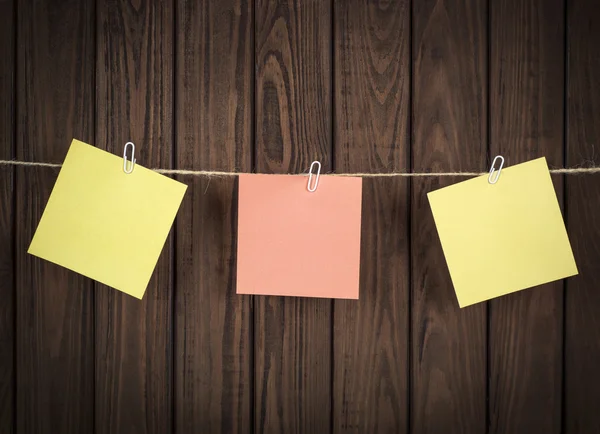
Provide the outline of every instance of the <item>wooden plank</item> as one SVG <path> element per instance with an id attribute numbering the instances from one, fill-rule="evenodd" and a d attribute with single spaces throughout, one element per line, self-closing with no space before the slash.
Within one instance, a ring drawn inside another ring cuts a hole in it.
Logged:
<path id="1" fill-rule="evenodd" d="M 138 163 L 147 167 L 171 168 L 173 159 L 172 107 L 173 93 L 173 3 L 169 1 L 122 2 L 115 0 L 100 0 L 98 4 L 97 136 L 95 145 L 121 156 L 127 140 L 136 143 L 136 158 Z M 139 300 L 98 283 L 96 290 L 96 433 L 168 433 L 172 431 L 173 348 L 172 341 L 173 256 L 172 237 L 169 236 L 143 299 Z"/>
<path id="2" fill-rule="evenodd" d="M 359 301 L 335 300 L 334 313 L 333 431 L 339 433 L 408 432 L 408 411 L 409 261 L 408 180 L 396 179 L 364 179 L 363 190 L 361 280 Z M 410 5 L 408 0 L 399 0 L 383 3 L 337 0 L 335 4 L 335 152 L 336 172 L 380 172 L 409 170 Z"/>
<path id="3" fill-rule="evenodd" d="M 564 90 L 563 37 L 563 0 L 499 0 L 491 3 L 490 112 L 491 155 L 504 155 L 508 166 L 545 155 L 550 166 L 563 167 L 563 96 Z M 533 432 L 558 433 L 561 428 L 562 341 L 563 311 L 563 283 L 559 282 L 511 294 L 490 302 L 489 357 L 490 374 L 489 395 L 490 433 L 529 433 Z M 558 197 L 562 200 L 563 178 L 554 177 Z"/>
<path id="4" fill-rule="evenodd" d="M 426 195 L 430 191 L 465 180 L 462 178 L 436 178 L 415 178 L 412 182 L 411 252 L 412 268 L 412 381 L 411 426 L 414 433 L 484 433 L 486 421 L 486 304 L 479 304 L 463 309 L 459 308 Z M 484 170 L 487 138 L 487 83 L 486 76 L 487 46 L 487 0 L 457 0 L 450 5 L 443 1 L 415 2 L 413 6 L 413 137 L 412 148 L 413 172 Z"/>
<path id="5" fill-rule="evenodd" d="M 94 351 L 93 330 L 94 318 L 92 285 L 89 279 L 26 253 L 57 176 L 58 170 L 28 167 L 17 170 L 16 195 L 16 354 L 16 433 L 87 433 L 93 431 L 93 409 Z M 73 137 L 88 141 L 93 138 L 94 76 L 94 2 L 90 0 L 43 0 L 39 1 L 21 1 L 18 6 L 17 105 L 17 158 L 21 160 L 62 162 Z"/>
<path id="6" fill-rule="evenodd" d="M 235 295 L 237 216 L 237 184 L 233 178 L 186 178 L 182 179 L 189 187 L 177 220 L 176 325 L 175 335 L 176 401 L 176 433 L 244 433 L 252 431 L 252 324 L 251 297 Z M 252 152 L 254 27 L 252 17 L 252 4 L 245 0 L 224 0 L 219 2 L 179 0 L 177 11 L 176 121 L 177 161 L 178 168 L 250 172 Z"/>
<path id="7" fill-rule="evenodd" d="M 600 277 L 598 262 L 600 255 L 600 223 L 598 219 L 598 207 L 595 198 L 600 197 L 600 176 L 568 176 L 566 180 L 568 231 L 579 270 L 579 275 L 567 281 L 565 296 L 565 395 L 565 411 L 564 432 L 568 434 L 600 432 L 600 415 L 597 404 L 600 400 L 600 375 L 598 371 L 600 364 L 600 293 L 597 288 Z M 575 0 L 568 3 L 568 45 L 567 156 L 567 167 L 591 164 L 598 165 L 600 140 L 600 58 L 596 42 L 600 39 L 600 29 L 597 24 L 600 19 L 600 11 L 596 0 Z"/>
<path id="8" fill-rule="evenodd" d="M 331 8 L 330 2 L 286 0 L 257 0 L 255 13 L 256 25 L 255 45 L 256 67 L 256 168 L 258 172 L 275 173 L 302 172 L 308 169 L 313 160 L 320 160 L 324 171 L 331 171 L 331 78 L 330 74 Z M 326 299 L 271 297 L 256 297 L 255 302 L 255 432 L 313 432 L 326 433 L 330 431 L 331 402 L 331 301 Z"/>
<path id="9" fill-rule="evenodd" d="M 9 166 L 0 166 L 0 247 L 0 297 L 2 301 L 0 308 L 0 433 L 12 433 L 14 429 L 14 404 L 15 396 L 14 347 L 15 343 L 14 312 L 15 291 L 14 280 L 14 242 L 15 238 L 14 231 L 15 218 L 14 209 L 15 190 L 14 179 L 14 168 Z M 14 87 L 15 59 L 15 25 L 14 2 L 11 0 L 0 3 L 0 159 L 7 160 L 13 159 L 15 150 L 14 123 L 15 96 Z"/>

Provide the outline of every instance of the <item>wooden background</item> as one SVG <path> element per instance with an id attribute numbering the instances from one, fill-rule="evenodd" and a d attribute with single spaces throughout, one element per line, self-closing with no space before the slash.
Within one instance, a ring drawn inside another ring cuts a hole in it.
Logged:
<path id="1" fill-rule="evenodd" d="M 0 433 L 517 433 L 600 433 L 600 218 L 600 176 L 553 177 L 581 275 L 459 310 L 425 193 L 461 179 L 368 179 L 364 181 L 360 301 L 235 296 L 236 181 L 180 177 L 190 186 L 143 302 L 25 253 L 59 171 L 54 169 L 0 167 Z M 73 136 L 119 155 L 126 141 L 136 142 L 138 163 L 148 167 L 249 171 L 273 173 L 302 172 L 317 158 L 327 171 L 484 171 L 495 154 L 505 155 L 508 165 L 545 155 L 552 167 L 591 165 L 600 158 L 600 10 L 596 0 L 254 0 L 0 0 L 0 158 L 62 163 Z"/>

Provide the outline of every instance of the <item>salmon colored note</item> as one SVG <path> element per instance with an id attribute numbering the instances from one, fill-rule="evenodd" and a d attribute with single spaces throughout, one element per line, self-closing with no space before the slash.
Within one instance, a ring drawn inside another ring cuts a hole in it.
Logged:
<path id="1" fill-rule="evenodd" d="M 123 158 L 114 155 L 79 141 L 73 140 L 28 251 L 31 254 L 62 266 L 140 299 L 144 294 L 187 187 L 181 183 L 136 164 L 132 173 L 126 174 L 123 169 Z"/>
<path id="2" fill-rule="evenodd" d="M 490 184 L 486 175 L 446 187 L 428 194 L 430 204 L 459 304 L 463 307 L 527 288 L 572 276 L 578 273 L 559 205 L 545 158 L 541 158 L 503 169 L 496 184 Z"/>
<path id="3" fill-rule="evenodd" d="M 362 178 L 321 176 L 315 193 L 307 190 L 308 177 L 300 175 L 276 175 L 242 174 L 239 178 L 238 242 L 237 267 L 237 294 L 250 294 L 352 299 L 359 299 L 359 276 Z"/>

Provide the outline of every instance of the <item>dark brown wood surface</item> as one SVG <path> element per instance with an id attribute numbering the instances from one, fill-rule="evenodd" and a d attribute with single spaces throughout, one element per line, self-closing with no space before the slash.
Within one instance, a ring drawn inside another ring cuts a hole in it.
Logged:
<path id="1" fill-rule="evenodd" d="M 0 297 L 1 301 L 0 306 L 0 433 L 12 433 L 14 428 L 14 380 L 15 376 L 14 365 L 14 350 L 15 338 L 14 315 L 14 299 L 15 295 L 14 282 L 14 245 L 15 233 L 14 228 L 15 206 L 14 167 L 0 166 Z M 14 72 L 15 56 L 14 1 L 0 2 L 0 96 L 0 159 L 13 159 L 15 150 L 14 135 L 15 111 Z"/>
<path id="2" fill-rule="evenodd" d="M 26 253 L 59 171 L 54 168 L 0 166 L 0 433 L 9 433 L 203 433 L 508 433 L 599 433 L 600 293 L 599 175 L 553 176 L 580 272 L 578 277 L 512 294 L 490 302 L 459 309 L 426 196 L 427 192 L 465 178 L 364 179 L 359 301 L 236 295 L 237 185 L 235 178 L 177 176 L 190 187 L 142 302 Z M 509 166 L 544 154 L 552 167 L 592 166 L 600 161 L 600 54 L 596 0 L 329 0 L 77 0 L 0 0 L 0 158 L 61 163 L 73 137 L 120 155 L 127 140 L 135 142 L 137 162 L 147 167 L 301 174 L 318 158 L 325 172 L 486 171 L 495 154 L 503 154 Z"/>
<path id="3" fill-rule="evenodd" d="M 426 195 L 430 191 L 458 182 L 461 178 L 416 178 L 412 181 L 411 214 L 411 274 L 412 294 L 411 315 L 412 319 L 411 348 L 411 426 L 414 433 L 485 433 L 486 414 L 486 303 L 459 309 Z M 416 172 L 437 171 L 469 171 L 485 169 L 487 122 L 487 68 L 486 1 L 460 0 L 446 6 L 443 2 L 415 2 L 413 14 L 412 170 Z"/>
<path id="4" fill-rule="evenodd" d="M 176 433 L 252 433 L 253 408 L 252 369 L 253 351 L 251 298 L 235 295 L 237 203 L 237 182 L 232 178 L 182 178 L 189 186 L 176 223 L 176 249 L 175 364 Z M 177 167 L 196 169 L 231 171 L 250 171 L 252 158 L 253 90 L 253 40 L 254 30 L 251 4 L 246 1 L 232 0 L 217 2 L 202 2 L 179 0 L 177 6 L 176 121 Z"/>
<path id="5" fill-rule="evenodd" d="M 562 0 L 502 0 L 492 2 L 490 13 L 491 25 L 490 40 L 490 155 L 504 155 L 509 166 L 545 155 L 550 167 L 563 167 L 564 117 L 564 21 Z M 563 283 L 559 281 L 505 296 L 490 302 L 489 371 L 490 378 L 489 391 L 490 433 L 559 433 L 561 429 L 561 406 L 563 339 Z M 563 178 L 556 175 L 553 179 L 559 202 L 563 202 Z"/>
<path id="6" fill-rule="evenodd" d="M 334 303 L 333 402 L 333 433 L 408 432 L 408 372 L 409 270 L 408 179 L 364 179 L 363 184 L 363 208 L 361 242 L 360 302 L 341 300 Z M 409 170 L 410 32 L 410 2 L 403 0 L 382 3 L 340 0 L 335 2 L 334 16 L 335 28 L 335 133 L 334 140 L 335 170 L 339 172 L 381 172 Z"/>
<path id="7" fill-rule="evenodd" d="M 567 226 L 578 267 L 579 275 L 567 281 L 565 297 L 564 400 L 564 433 L 577 434 L 600 432 L 600 413 L 596 404 L 600 401 L 600 370 L 600 292 L 598 287 L 600 280 L 600 220 L 597 212 L 600 201 L 600 180 L 596 177 L 566 177 L 566 202 Z M 567 72 L 568 81 L 567 96 L 567 165 L 589 167 L 600 163 L 600 54 L 597 43 L 600 39 L 600 28 L 597 24 L 600 19 L 600 8 L 595 0 L 577 0 L 569 2 L 567 13 L 568 22 L 567 45 L 569 54 Z"/>
<path id="8" fill-rule="evenodd" d="M 255 170 L 264 173 L 301 173 L 308 170 L 312 160 L 320 160 L 323 172 L 331 170 L 332 150 L 331 65 L 331 6 L 328 2 L 291 0 L 274 1 L 258 0 L 255 6 L 256 129 L 255 146 Z M 255 431 L 296 433 L 329 431 L 331 423 L 331 366 L 332 338 L 331 319 L 332 301 L 325 299 L 270 297 L 255 298 L 255 389 L 254 393 Z"/>
<path id="9" fill-rule="evenodd" d="M 79 433 L 93 431 L 94 411 L 94 319 L 92 281 L 56 265 L 27 254 L 27 250 L 58 174 L 57 169 L 33 168 L 19 168 L 16 173 L 16 245 L 15 260 L 16 286 L 15 290 L 16 304 L 15 340 L 16 346 L 16 433 Z M 94 26 L 94 1 L 45 0 L 41 1 L 20 1 L 17 6 L 17 58 L 16 65 L 17 111 L 16 129 L 17 145 L 16 159 L 31 161 L 63 161 L 73 137 L 91 142 L 94 132 L 94 73 L 95 69 Z"/>
<path id="10" fill-rule="evenodd" d="M 174 150 L 172 114 L 173 106 L 173 5 L 171 1 L 154 1 L 122 2 L 115 0 L 98 0 L 97 81 L 96 90 L 97 112 L 96 146 L 122 156 L 124 144 L 130 140 L 136 144 L 136 160 L 146 167 L 172 167 Z M 103 285 L 96 284 L 95 372 L 96 380 L 96 433 L 154 433 L 161 434 L 170 432 L 173 425 L 173 259 L 172 236 L 169 236 L 142 301 Z"/>

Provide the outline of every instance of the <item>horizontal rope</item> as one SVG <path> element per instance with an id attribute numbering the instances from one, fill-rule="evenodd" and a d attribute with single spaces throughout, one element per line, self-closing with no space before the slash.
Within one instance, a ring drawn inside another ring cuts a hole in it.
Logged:
<path id="1" fill-rule="evenodd" d="M 412 172 L 366 173 L 323 173 L 322 175 L 335 176 L 373 178 L 386 177 L 428 177 L 477 176 L 489 174 L 486 172 L 460 172 Z M 236 176 L 244 172 L 213 171 L 207 170 L 162 169 L 156 168 L 151 170 L 167 175 L 173 175 L 217 177 L 229 177 Z M 38 162 L 31 162 L 11 160 L 0 160 L 0 166 L 48 167 L 53 168 L 61 168 L 62 164 Z M 600 173 L 600 167 L 591 167 L 589 168 L 571 168 L 551 169 L 550 174 L 593 174 Z"/>

